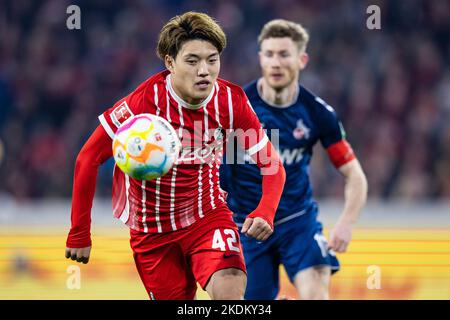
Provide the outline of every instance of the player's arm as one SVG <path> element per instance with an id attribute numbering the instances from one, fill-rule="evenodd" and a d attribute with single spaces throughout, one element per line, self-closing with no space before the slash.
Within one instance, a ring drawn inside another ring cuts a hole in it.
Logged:
<path id="1" fill-rule="evenodd" d="M 356 158 L 344 164 L 337 169 L 345 177 L 345 201 L 344 208 L 338 220 L 330 233 L 329 247 L 337 252 L 345 252 L 351 239 L 352 228 L 353 224 L 357 221 L 366 202 L 368 187 L 366 177 L 358 160 Z"/>
<path id="2" fill-rule="evenodd" d="M 247 235 L 255 238 L 259 241 L 265 241 L 274 231 L 273 223 L 275 215 L 283 190 L 286 177 L 285 170 L 279 157 L 277 152 L 269 140 L 264 147 L 259 151 L 251 156 L 261 170 L 262 178 L 262 197 L 256 209 L 248 215 L 242 227 L 241 232 Z"/>
<path id="3" fill-rule="evenodd" d="M 256 209 L 248 215 L 242 227 L 241 232 L 260 241 L 266 240 L 273 232 L 273 223 L 275 215 L 281 196 L 286 178 L 285 170 L 279 157 L 278 153 L 272 145 L 264 131 L 245 93 L 241 89 L 239 100 L 239 106 L 235 112 L 236 126 L 242 132 L 236 136 L 240 144 L 243 148 L 252 158 L 261 170 L 262 178 L 262 197 Z"/>
<path id="4" fill-rule="evenodd" d="M 91 223 L 91 211 L 96 185 L 96 180 L 99 166 L 112 156 L 112 143 L 115 133 L 122 123 L 134 115 L 141 113 L 145 106 L 144 98 L 148 85 L 147 81 L 143 83 L 134 91 L 114 104 L 114 105 L 99 116 L 100 125 L 99 125 L 82 148 L 77 158 L 75 168 L 72 201 L 71 221 L 72 225 L 66 243 L 66 258 L 70 258 L 79 262 L 88 263 L 91 247 L 90 229 Z"/>
<path id="5" fill-rule="evenodd" d="M 65 254 L 66 258 L 70 258 L 79 262 L 88 263 L 90 254 L 91 246 L 90 230 L 91 224 L 91 211 L 96 185 L 96 180 L 99 166 L 112 156 L 111 138 L 100 124 L 92 134 L 82 148 L 77 157 L 75 166 L 72 199 L 71 222 L 71 228 L 67 238 Z"/>
<path id="6" fill-rule="evenodd" d="M 345 201 L 344 208 L 338 220 L 330 232 L 329 248 L 337 252 L 345 252 L 351 239 L 352 227 L 357 220 L 366 202 L 368 185 L 366 178 L 359 162 L 356 157 L 352 148 L 345 138 L 345 132 L 333 109 L 320 100 L 321 105 L 318 109 L 318 122 L 321 127 L 321 142 L 326 149 L 330 160 L 337 169 L 345 178 Z"/>

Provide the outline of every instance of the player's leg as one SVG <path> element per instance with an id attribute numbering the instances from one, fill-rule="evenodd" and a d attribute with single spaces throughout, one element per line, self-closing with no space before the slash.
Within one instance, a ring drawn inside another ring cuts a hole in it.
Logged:
<path id="1" fill-rule="evenodd" d="M 197 222 L 190 231 L 189 241 L 185 241 L 183 245 L 188 257 L 188 263 L 191 265 L 194 276 L 204 290 L 206 290 L 212 299 L 229 300 L 227 299 L 236 300 L 243 299 L 246 285 L 246 268 L 239 236 L 237 228 L 232 219 L 231 213 L 228 210 L 220 209 Z"/>
<path id="2" fill-rule="evenodd" d="M 275 299 L 279 291 L 279 270 L 280 262 L 278 250 L 276 246 L 278 235 L 276 228 L 274 232 L 265 242 L 259 242 L 255 239 L 241 234 L 241 239 L 247 270 L 247 285 L 244 298 L 247 300 L 271 300 Z"/>
<path id="3" fill-rule="evenodd" d="M 182 250 L 177 243 L 172 242 L 166 243 L 158 243 L 161 237 L 131 231 L 131 246 L 133 250 L 133 255 L 138 272 L 146 290 L 151 300 L 190 300 L 194 299 L 197 288 L 195 279 L 190 269 L 186 264 Z"/>
<path id="4" fill-rule="evenodd" d="M 244 253 L 247 272 L 247 280 L 244 298 L 246 300 L 274 300 L 279 291 L 279 266 L 280 264 L 277 251 L 272 246 L 272 241 L 259 242 L 252 238 L 240 234 L 241 243 Z M 211 278 L 206 288 L 211 297 L 218 296 L 214 289 L 215 284 L 219 286 L 219 290 L 223 289 L 226 293 L 226 286 L 232 286 L 231 282 L 226 277 L 231 273 L 236 272 L 237 269 L 226 269 L 215 272 Z M 270 237 L 276 237 L 275 233 Z"/>
<path id="5" fill-rule="evenodd" d="M 239 269 L 235 268 L 225 268 L 227 269 L 222 269 L 215 272 L 213 274 L 210 278 L 206 286 L 206 290 L 211 298 L 211 299 L 216 300 L 240 300 L 244 299 L 244 294 L 246 283 L 247 278 L 245 272 Z"/>
<path id="6" fill-rule="evenodd" d="M 313 266 L 298 272 L 294 279 L 294 284 L 297 289 L 300 298 L 304 300 L 329 300 L 329 289 L 331 273 L 331 266 L 321 265 L 319 266 Z"/>
<path id="7" fill-rule="evenodd" d="M 298 219 L 292 221 L 283 227 L 284 234 L 282 238 L 284 242 L 281 250 L 281 259 L 292 283 L 296 286 L 300 299 L 329 299 L 329 287 L 331 274 L 339 269 L 339 263 L 334 254 L 328 250 L 326 240 L 322 233 L 322 224 L 314 219 L 309 221 Z"/>

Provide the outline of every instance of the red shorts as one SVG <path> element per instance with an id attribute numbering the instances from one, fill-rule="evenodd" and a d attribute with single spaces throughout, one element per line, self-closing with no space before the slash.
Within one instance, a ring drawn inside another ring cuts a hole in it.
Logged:
<path id="1" fill-rule="evenodd" d="M 165 234 L 147 234 L 130 229 L 130 242 L 138 272 L 145 287 L 151 299 L 164 300 L 189 300 L 194 299 L 198 282 L 204 290 L 211 276 L 218 270 L 229 268 L 236 268 L 246 272 L 245 264 L 238 232 L 230 211 L 221 209 L 213 212 L 186 228 Z"/>

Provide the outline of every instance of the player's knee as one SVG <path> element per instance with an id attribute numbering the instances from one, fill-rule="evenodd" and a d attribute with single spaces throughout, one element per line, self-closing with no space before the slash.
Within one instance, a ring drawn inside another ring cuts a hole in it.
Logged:
<path id="1" fill-rule="evenodd" d="M 216 271 L 211 278 L 207 286 L 207 291 L 213 300 L 243 300 L 246 284 L 246 277 L 245 273 L 241 270 L 234 268 L 230 268 Z"/>
<path id="2" fill-rule="evenodd" d="M 307 300 L 329 300 L 329 288 L 330 276 L 331 272 L 329 268 L 317 267 L 313 267 L 302 271 L 298 273 L 295 279 L 295 284 L 299 293 L 300 299 Z"/>
<path id="3" fill-rule="evenodd" d="M 299 294 L 300 295 L 300 299 L 305 300 L 329 300 L 329 291 L 327 286 L 319 285 L 315 285 L 309 284 L 302 287 Z"/>
<path id="4" fill-rule="evenodd" d="M 213 295 L 212 300 L 243 300 L 244 290 L 239 290 L 241 289 L 235 288 L 230 290 L 229 288 L 224 288 L 217 290 Z"/>

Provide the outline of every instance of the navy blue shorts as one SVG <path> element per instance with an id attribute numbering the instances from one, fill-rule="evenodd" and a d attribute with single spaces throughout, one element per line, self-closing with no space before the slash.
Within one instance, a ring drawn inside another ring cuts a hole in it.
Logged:
<path id="1" fill-rule="evenodd" d="M 317 215 L 317 207 L 313 206 L 307 214 L 282 223 L 275 226 L 275 231 L 265 242 L 259 242 L 253 238 L 240 234 L 247 270 L 247 286 L 244 299 L 253 300 L 275 299 L 279 291 L 279 270 L 280 264 L 283 264 L 291 282 L 293 282 L 295 275 L 300 271 L 313 266 L 324 265 L 330 266 L 333 273 L 339 271 L 339 262 L 334 253 L 327 250 L 327 243 L 325 238 L 322 233 L 322 224 L 316 219 Z"/>

